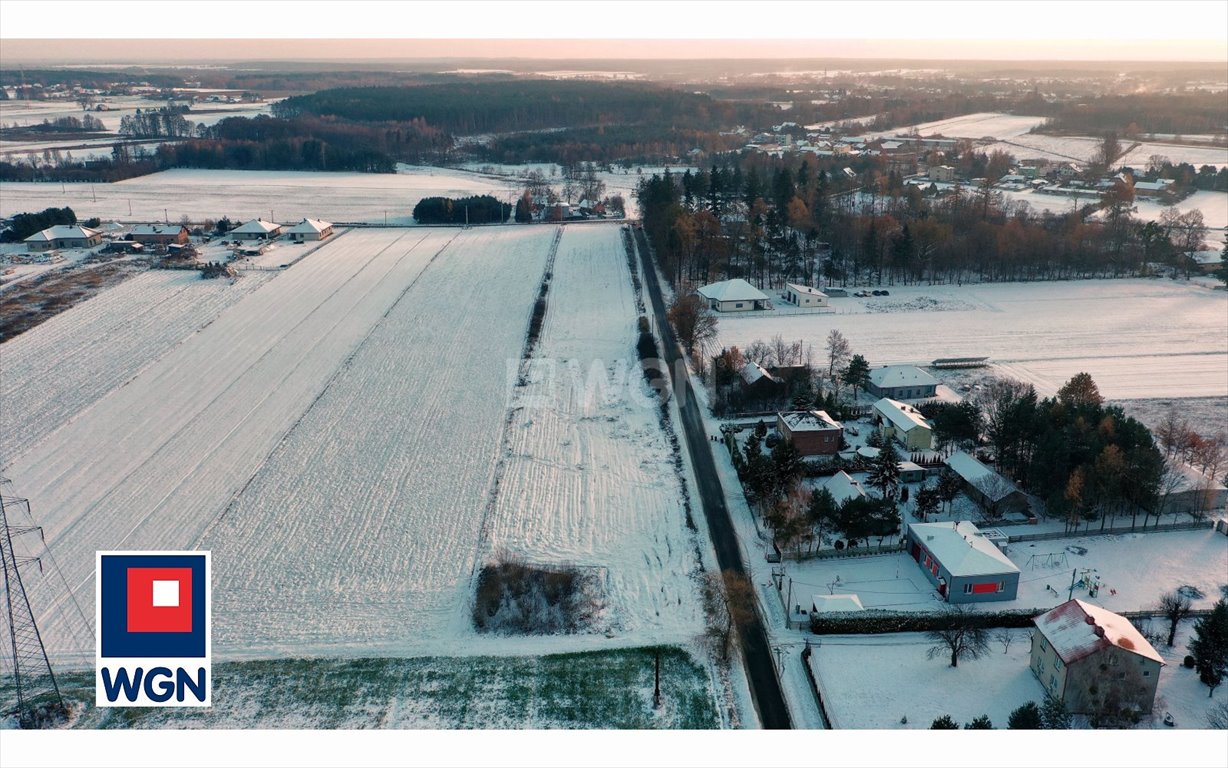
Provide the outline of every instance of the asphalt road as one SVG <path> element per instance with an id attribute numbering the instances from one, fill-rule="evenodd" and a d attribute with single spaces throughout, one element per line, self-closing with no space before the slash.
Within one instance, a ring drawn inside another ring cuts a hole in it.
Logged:
<path id="1" fill-rule="evenodd" d="M 678 393 L 681 418 L 687 446 L 695 472 L 700 498 L 719 566 L 722 571 L 730 570 L 743 576 L 747 575 L 712 454 L 710 441 L 689 377 L 683 376 L 672 382 L 674 392 Z M 792 727 L 789 713 L 774 670 L 771 649 L 757 609 L 754 622 L 740 629 L 740 641 L 753 700 L 764 729 L 788 729 Z M 683 370 L 680 351 L 667 317 L 658 279 L 642 229 L 632 227 L 663 348 L 662 352 L 670 370 L 671 381 L 675 370 Z"/>

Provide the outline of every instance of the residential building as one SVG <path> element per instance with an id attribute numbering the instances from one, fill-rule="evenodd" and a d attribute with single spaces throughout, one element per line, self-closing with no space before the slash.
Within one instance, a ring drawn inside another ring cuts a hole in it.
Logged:
<path id="1" fill-rule="evenodd" d="M 762 366 L 752 361 L 747 361 L 739 372 L 741 392 L 747 399 L 768 399 L 777 397 L 783 394 L 785 386 L 784 381 L 770 372 Z"/>
<path id="2" fill-rule="evenodd" d="M 873 412 L 877 423 L 885 438 L 897 440 L 908 452 L 932 449 L 932 428 L 928 421 L 912 406 L 889 398 L 882 398 L 873 405 Z"/>
<path id="3" fill-rule="evenodd" d="M 126 239 L 145 245 L 158 245 L 185 244 L 189 238 L 189 231 L 185 226 L 179 225 L 151 224 L 141 224 L 134 227 Z"/>
<path id="4" fill-rule="evenodd" d="M 1069 713 L 1092 714 L 1128 706 L 1141 714 L 1151 713 L 1163 659 L 1128 619 L 1105 609 L 1074 598 L 1035 618 L 1036 631 L 1032 635 L 1031 669 L 1049 695 L 1061 701 Z"/>
<path id="5" fill-rule="evenodd" d="M 783 296 L 786 302 L 802 308 L 823 308 L 829 306 L 827 295 L 813 287 L 787 282 Z"/>
<path id="6" fill-rule="evenodd" d="M 308 218 L 304 218 L 301 222 L 285 230 L 283 234 L 287 236 L 289 240 L 297 242 L 306 241 L 317 241 L 325 239 L 333 234 L 333 225 L 328 222 Z"/>
<path id="7" fill-rule="evenodd" d="M 844 471 L 839 471 L 834 475 L 821 481 L 816 488 L 826 489 L 832 496 L 836 503 L 842 505 L 853 499 L 869 497 L 867 493 L 860 482 Z"/>
<path id="8" fill-rule="evenodd" d="M 916 366 L 894 365 L 872 369 L 869 374 L 869 382 L 866 387 L 867 392 L 881 398 L 904 399 L 917 399 L 935 397 L 938 382 L 934 377 Z"/>
<path id="9" fill-rule="evenodd" d="M 1012 600 L 1016 598 L 1020 574 L 1018 567 L 970 521 L 959 522 L 915 523 L 907 525 L 907 546 L 910 554 L 946 601 L 953 604 Z"/>
<path id="10" fill-rule="evenodd" d="M 930 181 L 937 182 L 954 182 L 955 178 L 955 170 L 952 166 L 946 165 L 939 165 L 930 167 L 927 174 Z"/>
<path id="11" fill-rule="evenodd" d="M 784 439 L 794 445 L 801 456 L 833 455 L 840 450 L 843 428 L 841 424 L 830 417 L 824 410 L 779 412 L 777 418 L 777 427 Z"/>
<path id="12" fill-rule="evenodd" d="M 707 301 L 711 309 L 723 312 L 731 312 L 771 309 L 770 297 L 743 279 L 732 279 L 703 286 L 696 292 Z"/>
<path id="13" fill-rule="evenodd" d="M 280 235 L 282 229 L 281 225 L 260 219 L 256 219 L 245 223 L 225 234 L 226 239 L 239 240 L 271 240 Z"/>
<path id="14" fill-rule="evenodd" d="M 83 225 L 55 225 L 27 237 L 24 241 L 28 251 L 46 251 L 59 249 L 88 248 L 99 245 L 102 241 L 102 233 L 98 230 L 82 226 Z"/>
<path id="15" fill-rule="evenodd" d="M 1013 482 L 968 454 L 963 452 L 956 452 L 946 459 L 946 465 L 963 480 L 964 490 L 983 510 L 998 516 L 1010 513 L 1025 513 L 1029 511 L 1029 503 L 1027 497 Z"/>

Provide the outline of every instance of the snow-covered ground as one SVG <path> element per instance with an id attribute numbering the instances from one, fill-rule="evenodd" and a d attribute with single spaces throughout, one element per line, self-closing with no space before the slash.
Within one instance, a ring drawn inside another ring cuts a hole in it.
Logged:
<path id="1" fill-rule="evenodd" d="M 1008 556 L 1021 571 L 1017 599 L 977 605 L 986 609 L 1048 609 L 1068 599 L 1073 572 L 1078 571 L 1073 596 L 1114 611 L 1133 611 L 1153 608 L 1162 593 L 1184 585 L 1196 586 L 1205 596 L 1193 601 L 1197 608 L 1208 608 L 1221 596 L 1220 587 L 1228 582 L 1228 537 L 1211 529 L 1095 536 L 1094 529 L 1086 537 L 1010 543 Z M 867 609 L 906 610 L 938 610 L 942 605 L 936 590 L 910 555 L 903 552 L 896 554 L 785 563 L 785 572 L 793 581 L 794 602 L 807 601 L 813 594 L 856 594 Z M 1017 526 L 1002 529 L 1007 534 L 1031 533 L 1030 526 Z M 1101 585 L 1094 598 L 1081 582 L 1097 582 Z M 1081 556 L 1066 549 L 1073 546 L 1088 550 Z"/>
<path id="2" fill-rule="evenodd" d="M 871 636 L 824 636 L 815 644 L 811 662 L 824 695 L 825 704 L 836 728 L 869 729 L 928 729 L 935 718 L 946 713 L 962 725 L 983 714 L 988 714 L 995 728 L 1006 728 L 1010 712 L 1031 700 L 1042 704 L 1045 691 L 1030 669 L 1030 629 L 1009 630 L 1012 639 L 1006 651 L 998 641 L 991 641 L 988 653 L 980 659 L 963 661 L 953 669 L 945 656 L 927 660 L 926 651 L 932 644 L 923 633 L 901 633 Z M 1167 664 L 1161 671 L 1152 716 L 1144 719 L 1138 728 L 1165 728 L 1162 722 L 1165 712 L 1171 712 L 1179 729 L 1205 729 L 1208 708 L 1228 696 L 1224 686 L 1210 699 L 1195 672 L 1181 667 L 1194 621 L 1188 620 L 1182 623 L 1174 647 L 1155 646 Z"/>
<path id="3" fill-rule="evenodd" d="M 929 362 L 938 358 L 988 355 L 1003 374 L 1033 382 L 1042 395 L 1052 395 L 1069 377 L 1087 370 L 1108 398 L 1197 397 L 1228 395 L 1228 295 L 1191 284 L 1163 279 L 1134 279 L 946 286 L 892 286 L 888 301 L 903 311 L 871 312 L 883 297 L 832 299 L 835 314 L 816 315 L 778 314 L 772 311 L 719 316 L 719 345 L 744 347 L 757 339 L 766 341 L 779 334 L 786 340 L 802 339 L 820 353 L 831 328 L 841 329 L 855 352 L 865 355 L 872 365 Z M 975 308 L 931 311 L 917 307 L 950 307 L 955 302 Z M 932 297 L 935 305 L 919 300 Z"/>
<path id="4" fill-rule="evenodd" d="M 458 197 L 488 193 L 502 200 L 512 200 L 521 193 L 519 183 L 451 169 L 403 166 L 397 174 L 374 174 L 343 172 L 243 171 L 184 169 L 170 170 L 110 184 L 0 183 L 0 216 L 69 205 L 81 219 L 97 216 L 105 220 L 136 221 L 176 221 L 186 215 L 193 223 L 227 216 L 236 221 L 259 217 L 293 223 L 307 216 L 332 221 L 410 224 L 412 209 L 421 198 L 432 196 Z"/>
<path id="5" fill-rule="evenodd" d="M 1000 140 L 976 146 L 978 152 L 1004 151 L 1012 155 L 1018 160 L 1043 157 L 1056 162 L 1090 162 L 1102 145 L 1102 140 L 1085 136 L 1057 136 L 1022 133 L 1014 134 L 983 134 Z M 1147 168 L 1152 155 L 1160 155 L 1175 163 L 1189 163 L 1197 169 L 1206 164 L 1221 168 L 1228 164 L 1228 148 L 1220 147 L 1147 142 L 1136 143 L 1125 140 L 1122 147 L 1128 150 L 1116 163 L 1141 170 Z"/>
<path id="6" fill-rule="evenodd" d="M 987 112 L 969 114 L 947 119 L 908 126 L 867 134 L 870 137 L 903 135 L 911 133 L 915 130 L 921 136 L 941 135 L 948 138 L 958 138 L 979 139 L 985 137 L 1008 138 L 1027 134 L 1031 129 L 1044 123 L 1046 118 L 1039 116 L 1015 115 L 1000 113 Z"/>
<path id="7" fill-rule="evenodd" d="M 489 558 L 505 551 L 531 562 L 597 567 L 603 571 L 608 592 L 608 623 L 622 634 L 640 629 L 659 641 L 687 642 L 704 630 L 697 588 L 696 535 L 686 529 L 682 492 L 673 464 L 674 454 L 660 426 L 660 410 L 647 392 L 634 350 L 637 310 L 618 225 L 566 227 L 554 265 L 547 316 L 527 386 L 513 388 L 505 469 L 501 477 L 483 555 Z"/>
<path id="8" fill-rule="evenodd" d="M 0 468 L 86 410 L 99 399 L 134 379 L 144 368 L 212 322 L 228 308 L 264 285 L 271 273 L 254 273 L 237 280 L 202 280 L 197 272 L 151 271 L 132 278 L 0 346 L 4 369 L 0 379 Z"/>

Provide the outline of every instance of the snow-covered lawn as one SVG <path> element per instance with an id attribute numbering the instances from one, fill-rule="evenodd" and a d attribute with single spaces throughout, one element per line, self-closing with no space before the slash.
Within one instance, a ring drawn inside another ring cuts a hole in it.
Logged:
<path id="1" fill-rule="evenodd" d="M 1159 279 L 1132 279 L 946 286 L 891 286 L 891 297 L 833 299 L 834 314 L 778 314 L 772 311 L 719 316 L 719 344 L 742 348 L 756 340 L 766 341 L 779 334 L 786 340 L 804 339 L 821 357 L 828 332 L 837 327 L 848 338 L 855 352 L 865 355 L 871 364 L 926 363 L 938 358 L 988 355 L 1006 374 L 1033 382 L 1042 395 L 1052 395 L 1068 378 L 1081 371 L 1089 372 L 1108 398 L 1197 397 L 1228 395 L 1228 295 L 1192 284 Z M 873 312 L 886 305 L 903 311 Z M 964 306 L 974 309 L 930 310 Z"/>
<path id="2" fill-rule="evenodd" d="M 1199 588 L 1205 597 L 1193 600 L 1196 608 L 1210 607 L 1220 596 L 1220 587 L 1228 582 L 1228 537 L 1209 529 L 1186 531 L 1124 534 L 1010 543 L 1008 555 L 1021 572 L 1017 599 L 976 605 L 987 610 L 1024 609 L 1047 609 L 1067 600 L 1073 575 L 1077 583 L 1098 580 L 1101 586 L 1094 598 L 1087 587 L 1075 586 L 1073 596 L 1114 611 L 1144 610 L 1153 607 L 1162 593 L 1187 584 Z M 784 563 L 786 576 L 792 579 L 794 601 L 807 603 L 814 594 L 856 594 L 867 609 L 904 610 L 937 610 L 943 607 L 936 590 L 911 556 L 903 552 L 897 554 Z M 1009 535 L 1032 532 L 1030 526 L 1017 526 L 1001 529 Z M 1066 547 L 1081 547 L 1087 550 L 1083 556 L 1070 551 Z"/>
<path id="3" fill-rule="evenodd" d="M 1030 669 L 1030 629 L 1009 630 L 1012 637 L 1007 653 L 1000 642 L 991 641 L 988 654 L 980 659 L 963 661 L 952 669 L 946 656 L 928 660 L 925 653 L 932 644 L 923 633 L 826 636 L 813 640 L 811 662 L 835 728 L 853 729 L 927 729 L 935 718 L 946 713 L 962 725 L 983 714 L 988 714 L 995 728 L 1005 728 L 1012 710 L 1030 701 L 1043 702 L 1044 690 Z M 1209 706 L 1228 697 L 1226 687 L 1219 688 L 1214 699 L 1207 697 L 1207 688 L 1198 681 L 1196 672 L 1180 667 L 1192 628 L 1192 619 L 1182 623 L 1174 648 L 1156 646 L 1168 665 L 1161 670 L 1152 717 L 1143 719 L 1138 728 L 1165 728 L 1162 721 L 1165 712 L 1171 712 L 1179 729 L 1204 729 Z"/>
<path id="4" fill-rule="evenodd" d="M 603 571 L 608 592 L 608 623 L 623 635 L 637 630 L 655 638 L 685 642 L 702 632 L 704 624 L 694 576 L 697 567 L 695 534 L 686 528 L 682 492 L 673 464 L 674 454 L 659 424 L 660 410 L 647 393 L 634 350 L 637 311 L 619 225 L 565 227 L 553 271 L 547 316 L 527 386 L 514 388 L 505 469 L 500 480 L 484 557 L 507 551 L 530 562 L 596 567 Z"/>
<path id="5" fill-rule="evenodd" d="M 488 193 L 504 201 L 519 195 L 519 184 L 457 170 L 405 166 L 396 174 L 373 174 L 345 172 L 243 171 L 184 169 L 170 170 L 110 184 L 0 183 L 0 216 L 69 205 L 81 219 L 97 216 L 105 220 L 140 221 L 176 221 L 186 214 L 193 223 L 228 216 L 235 221 L 258 217 L 293 223 L 307 216 L 335 222 L 364 222 L 410 224 L 412 209 L 421 198 L 432 196 L 458 197 Z"/>

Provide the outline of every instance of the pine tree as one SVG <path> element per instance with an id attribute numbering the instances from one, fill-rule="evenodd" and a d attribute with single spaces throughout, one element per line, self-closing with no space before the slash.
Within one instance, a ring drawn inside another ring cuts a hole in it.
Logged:
<path id="1" fill-rule="evenodd" d="M 1010 715 L 1008 721 L 1008 729 L 1041 729 L 1043 725 L 1040 707 L 1034 701 L 1030 701 L 1015 709 Z"/>
<path id="2" fill-rule="evenodd" d="M 987 713 L 982 715 L 974 719 L 969 723 L 965 724 L 964 729 L 967 730 L 992 730 L 994 727 Z"/>
<path id="3" fill-rule="evenodd" d="M 1200 680 L 1209 687 L 1208 697 L 1213 696 L 1215 690 L 1223 681 L 1228 672 L 1228 605 L 1222 597 L 1215 605 L 1211 613 L 1195 622 L 1194 635 L 1189 644 L 1189 649 L 1195 660 L 1195 668 L 1199 674 Z"/>
<path id="4" fill-rule="evenodd" d="M 959 729 L 959 725 L 953 720 L 950 715 L 944 714 L 937 718 L 935 718 L 930 727 L 931 729 L 938 730 L 955 730 Z"/>
<path id="5" fill-rule="evenodd" d="M 887 499 L 892 497 L 899 485 L 900 476 L 899 467 L 899 458 L 894 447 L 889 444 L 882 447 L 872 465 L 868 479 L 870 485 L 879 489 L 882 498 Z"/>

